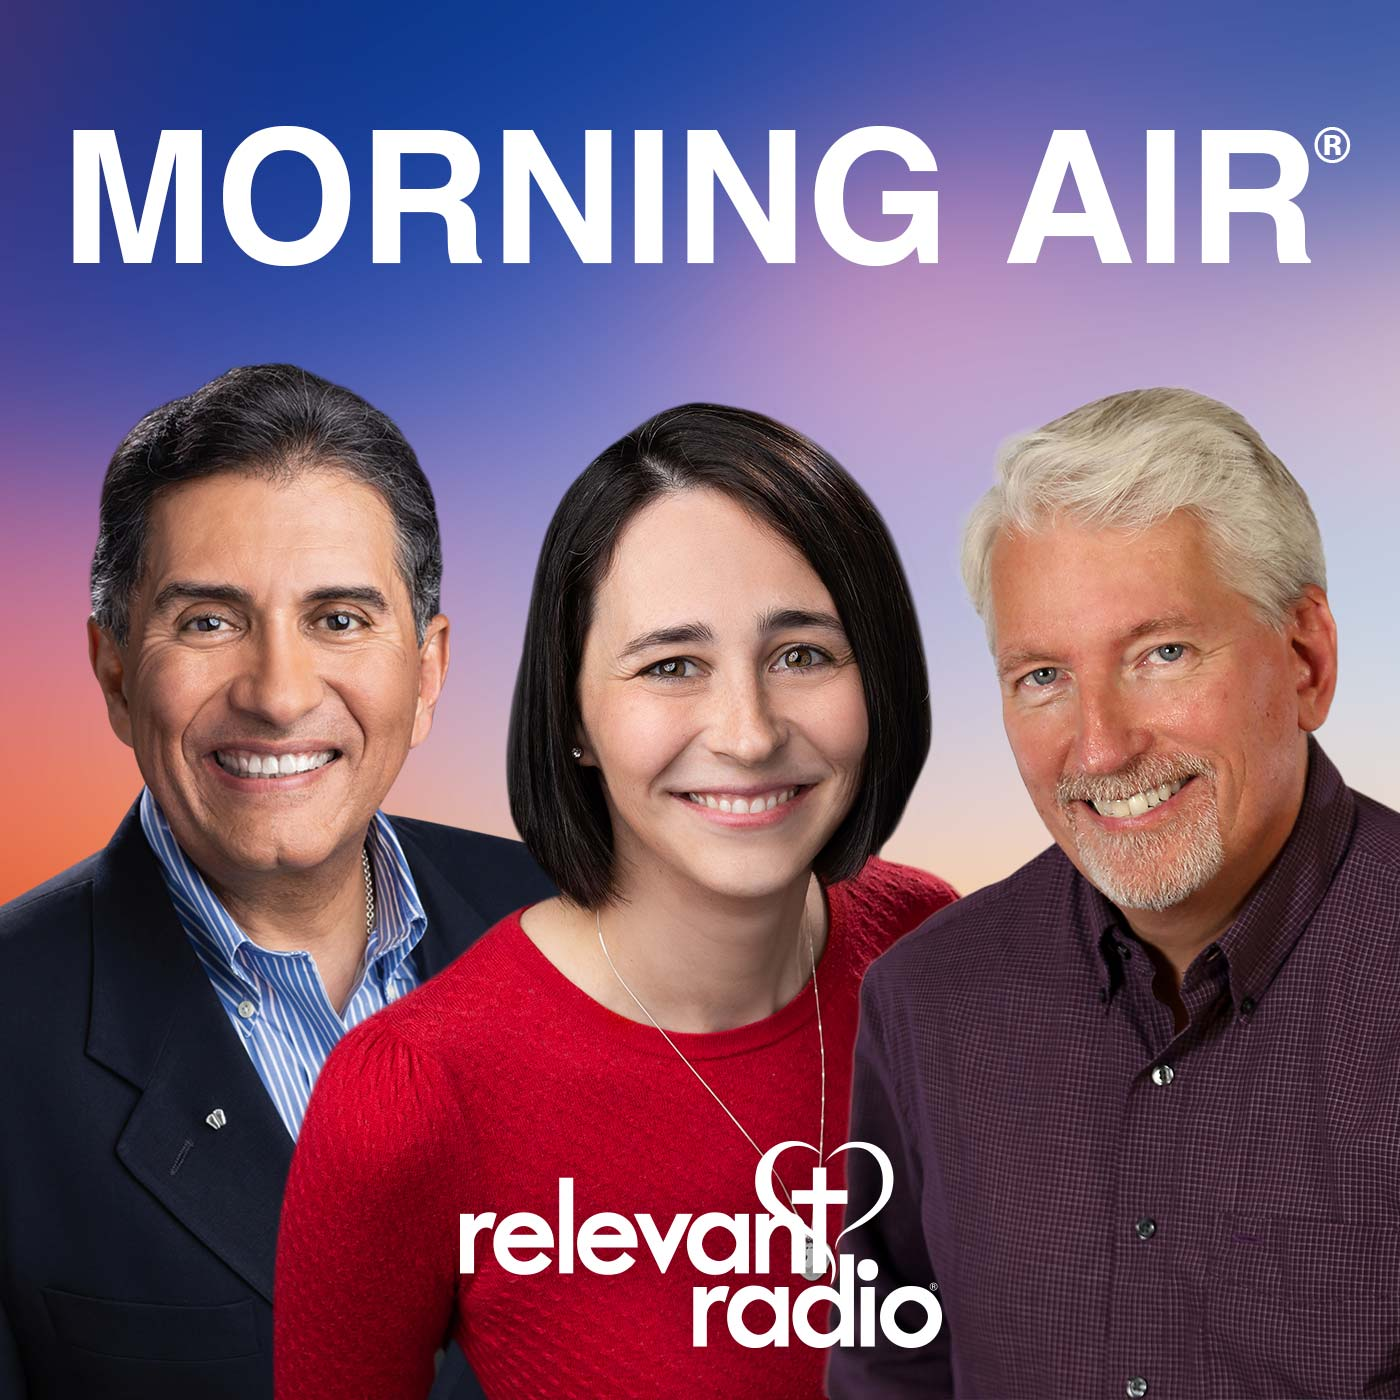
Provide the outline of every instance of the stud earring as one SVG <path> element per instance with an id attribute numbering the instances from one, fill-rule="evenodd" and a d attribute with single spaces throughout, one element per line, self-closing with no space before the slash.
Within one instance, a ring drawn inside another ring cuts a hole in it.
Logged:
<path id="1" fill-rule="evenodd" d="M 571 749 L 572 757 L 576 760 L 582 759 L 583 751 L 580 747 L 576 746 Z"/>

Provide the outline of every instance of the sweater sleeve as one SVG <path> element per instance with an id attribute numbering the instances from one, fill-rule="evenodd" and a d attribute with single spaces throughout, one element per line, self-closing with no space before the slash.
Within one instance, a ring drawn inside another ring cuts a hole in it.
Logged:
<path id="1" fill-rule="evenodd" d="M 457 1215 L 466 1183 L 459 1169 L 467 1132 L 451 1083 L 435 1059 L 372 1019 L 345 1037 L 329 1058 L 314 1089 L 293 1160 L 280 1222 L 275 1283 L 275 1395 L 280 1400 L 424 1400 L 433 1382 L 435 1353 L 446 1342 L 457 1288 Z"/>

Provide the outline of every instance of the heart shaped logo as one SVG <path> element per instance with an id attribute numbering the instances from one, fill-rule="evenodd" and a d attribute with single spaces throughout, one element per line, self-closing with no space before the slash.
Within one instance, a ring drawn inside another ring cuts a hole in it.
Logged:
<path id="1" fill-rule="evenodd" d="M 800 1147 L 817 1156 L 817 1148 L 800 1140 L 788 1140 L 775 1145 L 762 1155 L 755 1172 L 755 1193 L 766 1211 L 776 1219 L 791 1223 L 801 1237 L 815 1244 L 819 1238 L 814 1226 L 801 1218 L 789 1202 L 780 1198 L 774 1187 L 775 1180 L 782 1181 L 777 1177 L 776 1162 L 787 1149 Z M 877 1200 L 864 1214 L 843 1229 L 834 1243 L 839 1246 L 840 1240 L 878 1214 L 891 1197 L 893 1185 L 893 1169 L 888 1155 L 875 1144 L 853 1140 L 840 1145 L 827 1154 L 825 1162 L 851 1150 L 863 1151 L 871 1156 L 880 1166 L 882 1185 Z M 821 1243 L 829 1274 L 834 1274 L 836 1267 L 834 1246 Z M 845 1203 L 845 1191 L 833 1194 L 835 1203 Z"/>

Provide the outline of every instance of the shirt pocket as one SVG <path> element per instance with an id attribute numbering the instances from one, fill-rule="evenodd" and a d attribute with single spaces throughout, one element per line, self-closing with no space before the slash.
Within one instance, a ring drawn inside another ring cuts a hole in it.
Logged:
<path id="1" fill-rule="evenodd" d="M 1400 1223 L 1386 1219 L 1368 1223 L 1247 1214 L 1225 1217 L 1205 1276 L 1206 1393 L 1236 1396 L 1341 1396 L 1400 1397 Z"/>
<path id="2" fill-rule="evenodd" d="M 252 1303 L 246 1299 L 220 1305 L 177 1305 L 121 1301 L 87 1296 L 46 1288 L 43 1296 L 60 1345 L 96 1355 L 131 1360 L 166 1362 L 218 1362 L 257 1355 L 259 1348 Z"/>

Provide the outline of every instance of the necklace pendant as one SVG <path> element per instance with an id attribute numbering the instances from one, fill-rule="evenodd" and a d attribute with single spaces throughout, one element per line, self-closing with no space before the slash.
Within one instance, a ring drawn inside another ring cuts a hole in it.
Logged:
<path id="1" fill-rule="evenodd" d="M 815 1241 L 809 1236 L 805 1241 L 803 1277 L 809 1282 L 813 1282 L 822 1277 L 824 1272 L 817 1267 L 815 1255 Z"/>

